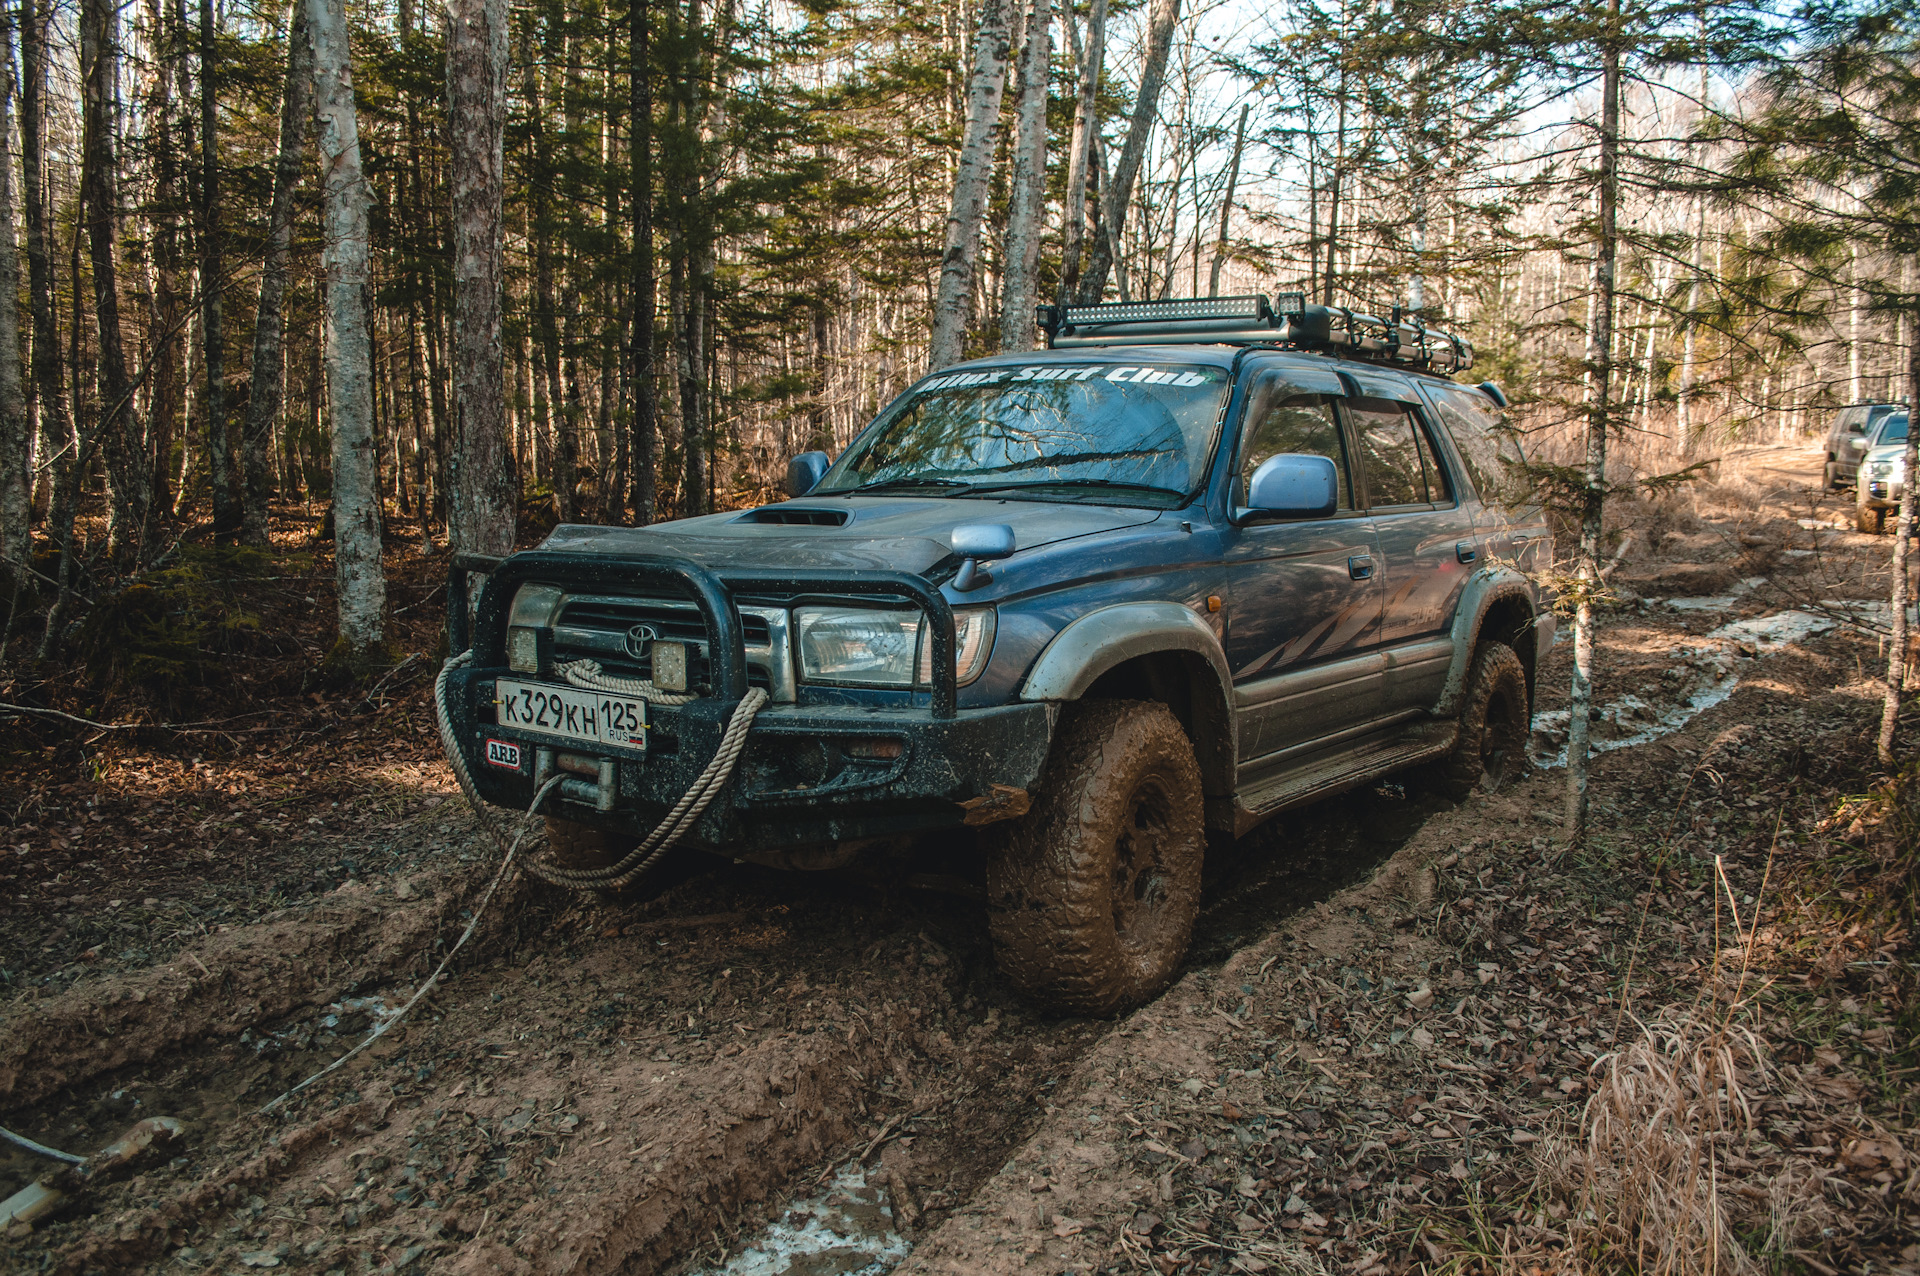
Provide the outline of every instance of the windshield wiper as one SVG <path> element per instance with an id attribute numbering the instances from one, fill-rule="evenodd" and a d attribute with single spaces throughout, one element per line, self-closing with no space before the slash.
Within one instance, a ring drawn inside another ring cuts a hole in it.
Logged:
<path id="1" fill-rule="evenodd" d="M 848 495 L 894 489 L 939 488 L 972 489 L 974 485 L 961 480 L 939 477 L 904 477 L 900 478 L 873 480 L 853 487 L 822 492 L 821 495 Z"/>
<path id="2" fill-rule="evenodd" d="M 1089 478 L 1063 478 L 995 483 L 979 483 L 968 485 L 970 492 L 976 493 L 995 492 L 1019 489 L 1064 488 L 1118 489 L 1157 493 L 1180 497 L 1187 495 L 1184 491 L 1157 485 L 1130 481 Z"/>

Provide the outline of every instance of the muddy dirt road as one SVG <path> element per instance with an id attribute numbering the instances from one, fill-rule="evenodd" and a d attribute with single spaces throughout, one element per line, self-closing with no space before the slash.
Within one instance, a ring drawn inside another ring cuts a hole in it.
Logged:
<path id="1" fill-rule="evenodd" d="M 1455 805 L 1395 783 L 1327 802 L 1209 854 L 1207 898 L 1186 977 L 1158 1002 L 1116 1023 L 1040 1016 L 997 985 L 968 847 L 935 848 L 934 860 L 802 876 L 685 858 L 636 898 L 606 901 L 515 883 L 446 982 L 362 1057 L 265 1115 L 259 1108 L 341 1054 L 412 993 L 462 928 L 494 859 L 416 730 L 371 770 L 334 777 L 315 815 L 242 819 L 253 862 L 273 864 L 274 888 L 217 899 L 62 862 L 68 889 L 22 888 L 5 923 L 12 990 L 0 1038 L 0 1123 L 57 1146 L 90 1152 L 145 1115 L 180 1117 L 189 1133 L 168 1161 L 93 1190 L 64 1216 L 0 1239 L 0 1267 L 14 1271 L 616 1272 L 755 1271 L 769 1218 L 803 1229 L 809 1197 L 856 1216 L 913 1270 L 1406 1270 L 1443 1252 L 1393 1219 L 1506 1163 L 1568 1118 L 1625 990 L 1650 997 L 1697 965 L 1694 887 L 1674 881 L 1637 976 L 1608 963 L 1648 929 L 1637 886 L 1614 867 L 1555 854 L 1560 772 L 1545 768 L 1510 791 Z M 1789 828 L 1825 816 L 1802 780 L 1845 787 L 1867 774 L 1884 541 L 1835 528 L 1848 511 L 1812 492 L 1818 454 L 1785 448 L 1753 454 L 1721 478 L 1726 498 L 1649 518 L 1617 576 L 1623 601 L 1603 632 L 1597 805 L 1614 847 L 1686 833 L 1694 859 L 1718 849 L 1737 890 L 1760 891 L 1754 829 L 1785 809 Z M 1544 673 L 1534 754 L 1549 769 L 1562 743 L 1564 647 Z M 0 1193 L 23 1186 L 47 1163 L 0 1153 Z M 849 1250 L 798 1271 L 856 1271 L 868 1258 Z M 61 835 L 46 828 L 17 838 L 25 861 Z M 301 782 L 261 770 L 253 791 Z"/>

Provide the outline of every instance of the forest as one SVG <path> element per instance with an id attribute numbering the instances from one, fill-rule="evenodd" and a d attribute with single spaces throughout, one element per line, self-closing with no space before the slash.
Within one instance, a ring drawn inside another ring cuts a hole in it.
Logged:
<path id="1" fill-rule="evenodd" d="M 518 520 L 646 522 L 764 499 L 792 452 L 837 448 L 914 377 L 964 355 L 1031 346 L 1035 302 L 1297 290 L 1322 303 L 1417 316 L 1464 331 L 1533 431 L 1556 437 L 1596 399 L 1624 443 L 1683 458 L 1816 429 L 1835 404 L 1904 395 L 1913 340 L 1914 78 L 1907 11 L 1843 6 L 1287 4 L 1274 8 L 1023 4 L 544 6 L 288 6 L 28 4 L 6 15 L 0 265 L 21 303 L 0 316 L 0 556 L 14 566 L 8 637 L 39 630 L 41 656 L 73 616 L 62 582 L 143 569 L 186 540 L 266 545 L 275 508 L 322 509 L 339 535 L 342 604 L 380 585 L 372 529 L 408 526 L 421 545 L 504 550 Z M 380 604 L 341 619 L 355 651 L 378 645 Z"/>
<path id="2" fill-rule="evenodd" d="M 1912 539 L 1920 433 L 1886 463 L 1901 491 L 1885 512 L 1842 490 L 1822 441 L 1841 408 L 1920 397 L 1920 7 L 1908 0 L 894 0 L 0 0 L 0 565 L 0 1270 L 27 1271 L 591 1272 L 1416 1276 L 1919 1274 L 1920 850 Z M 556 889 L 511 848 L 449 769 L 438 684 L 461 659 L 448 572 L 537 545 L 562 524 L 644 525 L 779 502 L 796 453 L 835 454 L 931 370 L 1044 343 L 1037 307 L 1266 294 L 1459 333 L 1507 413 L 1510 507 L 1543 509 L 1560 636 L 1528 671 L 1516 771 L 1459 799 L 1406 770 L 1206 842 L 1189 954 L 1163 994 L 1117 1017 L 1049 1012 L 997 976 L 979 843 L 861 844 L 854 859 L 804 873 L 684 847 L 620 890 Z"/>

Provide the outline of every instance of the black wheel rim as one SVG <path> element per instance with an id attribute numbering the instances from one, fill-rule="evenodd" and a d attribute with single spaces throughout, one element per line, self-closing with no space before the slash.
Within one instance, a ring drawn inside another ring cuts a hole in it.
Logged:
<path id="1" fill-rule="evenodd" d="M 1116 836 L 1112 881 L 1112 912 L 1116 936 L 1122 947 L 1136 954 L 1153 951 L 1173 884 L 1166 862 L 1173 831 L 1172 805 L 1167 788 L 1151 776 L 1134 789 Z"/>
<path id="2" fill-rule="evenodd" d="M 1518 716 L 1508 691 L 1496 690 L 1489 699 L 1480 749 L 1484 788 L 1496 789 L 1519 772 L 1524 756 L 1525 734 L 1518 722 Z"/>

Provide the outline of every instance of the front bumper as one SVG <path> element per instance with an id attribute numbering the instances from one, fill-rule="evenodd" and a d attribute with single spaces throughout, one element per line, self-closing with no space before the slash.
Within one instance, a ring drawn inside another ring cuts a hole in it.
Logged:
<path id="1" fill-rule="evenodd" d="M 584 825 L 636 836 L 650 832 L 713 759 L 745 684 L 741 639 L 728 576 L 673 560 L 610 562 L 534 552 L 515 556 L 492 571 L 474 619 L 474 663 L 449 674 L 446 701 L 455 736 L 480 795 L 490 803 L 523 810 L 532 802 L 543 763 L 564 770 L 598 770 L 598 782 L 557 787 L 542 810 Z M 766 705 L 757 715 L 738 766 L 722 794 L 705 811 L 686 840 L 704 849 L 741 854 L 954 828 L 1036 782 L 1049 747 L 1056 707 L 1042 702 L 963 710 L 954 708 L 951 612 L 923 582 L 887 572 L 795 579 L 814 596 L 829 592 L 906 597 L 920 604 L 934 626 L 936 670 L 943 655 L 946 669 L 925 707 L 884 708 L 825 704 Z M 624 571 L 635 578 L 679 577 L 702 604 L 720 659 L 715 694 L 676 707 L 650 706 L 645 754 L 562 741 L 498 723 L 495 703 L 497 678 L 528 679 L 505 666 L 503 615 L 513 591 L 523 580 L 595 573 L 619 577 Z M 450 594 L 455 649 L 465 639 L 466 571 L 486 569 L 470 561 L 457 565 Z"/>
<path id="2" fill-rule="evenodd" d="M 1883 510 L 1895 508 L 1901 499 L 1901 481 L 1889 478 L 1874 479 L 1862 476 L 1860 482 L 1864 485 L 1860 495 L 1861 502 L 1866 508 Z"/>
<path id="3" fill-rule="evenodd" d="M 924 710 L 885 710 L 829 706 L 767 706 L 756 718 L 737 769 L 721 798 L 708 808 L 687 840 L 710 850 L 743 853 L 952 828 L 965 824 L 970 800 L 993 797 L 997 787 L 1031 789 L 1044 761 L 1052 727 L 1052 705 L 1023 703 L 935 718 Z M 646 755 L 613 757 L 616 794 L 611 811 L 559 789 L 548 799 L 547 812 L 575 822 L 624 834 L 645 835 L 691 786 L 719 747 L 733 706 L 703 699 L 680 707 L 652 707 Z M 499 725 L 494 719 L 494 680 L 526 676 L 499 669 L 455 671 L 448 683 L 449 710 L 477 789 L 489 803 L 524 810 L 533 800 L 540 749 L 591 757 L 594 749 Z M 507 741 L 515 750 L 489 749 L 488 741 Z M 493 760 L 517 754 L 515 766 Z"/>

